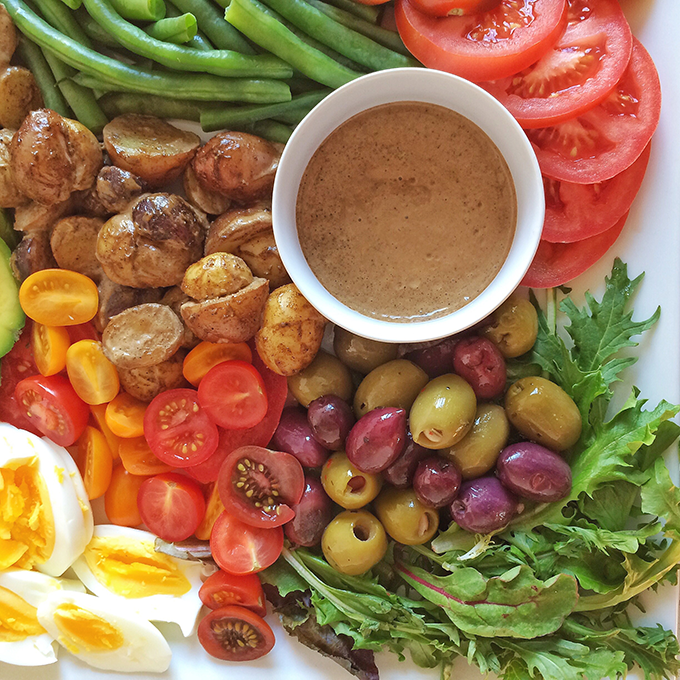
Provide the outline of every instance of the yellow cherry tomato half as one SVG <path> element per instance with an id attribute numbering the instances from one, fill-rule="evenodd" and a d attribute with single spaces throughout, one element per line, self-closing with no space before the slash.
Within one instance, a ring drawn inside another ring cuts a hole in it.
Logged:
<path id="1" fill-rule="evenodd" d="M 104 354 L 101 343 L 94 340 L 81 340 L 70 346 L 67 352 L 66 361 L 67 373 L 71 384 L 79 397 L 88 404 L 93 405 L 107 403 L 116 397 L 120 387 L 118 374 L 116 368 Z"/>
<path id="2" fill-rule="evenodd" d="M 133 397 L 125 392 L 121 392 L 107 405 L 105 418 L 108 426 L 115 435 L 121 438 L 135 438 L 142 437 L 144 433 L 144 415 L 146 410 L 147 404 Z"/>
<path id="3" fill-rule="evenodd" d="M 98 311 L 98 292 L 96 284 L 89 278 L 77 272 L 60 269 L 45 269 L 33 273 L 22 283 L 19 293 L 19 298 L 21 306 L 27 316 L 37 322 L 49 326 L 69 326 L 81 324 L 91 320 Z"/>
<path id="4" fill-rule="evenodd" d="M 142 523 L 137 504 L 137 498 L 140 487 L 144 481 L 151 477 L 132 475 L 123 466 L 119 465 L 113 471 L 110 484 L 105 494 L 105 512 L 110 522 L 117 525 L 134 527 Z"/>
<path id="5" fill-rule="evenodd" d="M 218 517 L 225 509 L 219 495 L 218 486 L 214 483 L 210 491 L 206 504 L 206 510 L 202 521 L 195 533 L 196 538 L 200 540 L 209 540 L 213 526 Z"/>
<path id="6" fill-rule="evenodd" d="M 78 450 L 77 463 L 82 476 L 86 491 L 90 500 L 100 497 L 106 493 L 112 477 L 113 459 L 109 446 L 103 433 L 94 427 L 88 425 L 78 441 Z"/>
<path id="7" fill-rule="evenodd" d="M 68 331 L 64 327 L 48 326 L 38 323 L 33 323 L 31 338 L 31 346 L 36 365 L 40 373 L 44 376 L 54 375 L 62 371 L 66 365 L 66 356 L 70 343 Z"/>
<path id="8" fill-rule="evenodd" d="M 197 386 L 210 369 L 222 362 L 232 360 L 238 360 L 252 363 L 252 351 L 246 343 L 215 343 L 203 341 L 190 351 L 185 358 L 183 364 L 183 375 L 192 385 Z"/>
<path id="9" fill-rule="evenodd" d="M 104 403 L 102 404 L 90 405 L 90 409 L 92 414 L 92 419 L 100 431 L 104 434 L 112 454 L 114 462 L 119 459 L 119 451 L 120 441 L 119 437 L 115 435 L 107 425 L 105 415 L 108 404 Z"/>
<path id="10" fill-rule="evenodd" d="M 145 476 L 154 475 L 166 472 L 170 472 L 175 469 L 159 460 L 151 450 L 145 438 L 142 436 L 135 438 L 129 438 L 121 440 L 119 452 L 121 461 L 123 466 L 130 474 L 138 476 Z"/>

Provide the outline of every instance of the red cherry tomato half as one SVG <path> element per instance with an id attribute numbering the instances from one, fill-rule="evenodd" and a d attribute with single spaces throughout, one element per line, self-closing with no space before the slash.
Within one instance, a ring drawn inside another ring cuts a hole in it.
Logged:
<path id="1" fill-rule="evenodd" d="M 239 576 L 220 570 L 208 577 L 199 590 L 199 596 L 203 604 L 213 610 L 229 605 L 236 605 L 247 608 L 260 616 L 265 616 L 266 612 L 265 596 L 259 579 L 256 574 L 248 574 Z"/>
<path id="2" fill-rule="evenodd" d="M 165 541 L 182 541 L 193 535 L 203 518 L 206 506 L 202 490 L 198 483 L 178 473 L 171 472 L 157 475 L 145 480 L 140 487 L 137 498 L 138 509 L 142 520 L 149 530 Z"/>
<path id="3" fill-rule="evenodd" d="M 211 532 L 210 543 L 211 552 L 215 561 L 220 568 L 231 574 L 238 575 L 252 574 L 263 570 L 272 565 L 280 556 L 283 546 L 284 536 L 282 527 L 268 528 L 253 527 L 223 511 L 216 521 Z"/>
<path id="4" fill-rule="evenodd" d="M 208 654 L 219 659 L 230 661 L 250 661 L 264 656 L 273 648 L 275 641 L 274 635 L 270 627 L 261 617 L 245 608 L 236 606 L 226 606 L 208 613 L 201 621 L 198 628 L 198 639 Z"/>
<path id="5" fill-rule="evenodd" d="M 200 405 L 218 426 L 228 429 L 249 429 L 261 422 L 267 412 L 268 403 L 264 382 L 257 369 L 247 362 L 236 360 L 223 362 L 210 369 L 201 381 L 197 391 Z"/>
<path id="6" fill-rule="evenodd" d="M 642 183 L 650 155 L 651 145 L 648 145 L 639 158 L 628 168 L 611 179 L 597 184 L 576 184 L 544 178 L 546 201 L 546 211 L 542 239 L 554 243 L 567 243 L 582 240 L 602 233 L 612 227 L 629 209 Z"/>
<path id="7" fill-rule="evenodd" d="M 226 459 L 221 467 L 217 483 L 221 500 L 228 512 L 242 521 L 255 527 L 278 527 L 291 520 L 295 515 L 291 507 L 300 501 L 305 488 L 304 471 L 298 460 L 293 455 L 256 446 L 246 446 L 233 451 Z"/>
<path id="8" fill-rule="evenodd" d="M 627 213 L 612 227 L 601 234 L 572 243 L 550 243 L 546 241 L 541 241 L 533 261 L 521 284 L 525 286 L 536 288 L 549 288 L 562 285 L 570 281 L 584 272 L 597 262 L 609 249 L 617 239 L 621 232 L 627 217 Z"/>
<path id="9" fill-rule="evenodd" d="M 563 34 L 546 54 L 527 68 L 509 77 L 480 85 L 504 105 L 524 128 L 547 127 L 581 114 L 604 100 L 621 78 L 629 62 L 632 49 L 632 36 L 630 28 L 617 0 L 568 0 L 568 24 Z"/>
<path id="10" fill-rule="evenodd" d="M 661 93 L 658 75 L 652 59 L 642 45 L 635 38 L 629 66 L 621 80 L 602 103 L 578 117 L 550 127 L 528 130 L 527 134 L 535 151 L 543 174 L 551 179 L 584 184 L 598 183 L 613 177 L 632 165 L 648 144 L 658 124 L 661 104 Z"/>
<path id="11" fill-rule="evenodd" d="M 174 467 L 186 467 L 204 462 L 214 453 L 218 442 L 218 432 L 215 424 L 200 406 L 196 390 L 180 388 L 163 392 L 153 399 L 147 408 L 144 417 L 144 435 L 153 453 L 163 462 Z"/>
<path id="12" fill-rule="evenodd" d="M 457 15 L 470 14 L 488 11 L 498 5 L 500 0 L 412 0 L 414 7 L 420 11 L 431 16 L 440 17 L 445 17 L 451 15 Z"/>
<path id="13" fill-rule="evenodd" d="M 566 0 L 501 0 L 499 4 L 489 11 L 468 16 L 432 17 L 418 10 L 412 0 L 396 0 L 395 15 L 400 35 L 407 49 L 427 67 L 450 72 L 475 82 L 494 80 L 511 76 L 539 60 L 553 45 L 562 32 L 566 22 Z"/>
<path id="14" fill-rule="evenodd" d="M 15 398 L 23 412 L 37 430 L 60 446 L 70 446 L 76 442 L 86 427 L 90 414 L 89 406 L 79 398 L 68 380 L 60 374 L 49 376 L 36 375 L 22 380 L 15 387 Z"/>

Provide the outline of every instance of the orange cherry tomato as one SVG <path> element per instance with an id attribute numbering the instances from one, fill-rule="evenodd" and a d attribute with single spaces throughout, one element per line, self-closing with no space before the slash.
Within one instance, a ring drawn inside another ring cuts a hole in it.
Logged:
<path id="1" fill-rule="evenodd" d="M 106 438 L 114 461 L 118 460 L 119 456 L 119 449 L 120 441 L 119 437 L 115 435 L 107 425 L 105 416 L 107 405 L 105 402 L 104 404 L 90 405 L 93 421 Z"/>
<path id="2" fill-rule="evenodd" d="M 172 471 L 173 468 L 159 460 L 152 452 L 145 438 L 143 436 L 135 438 L 125 438 L 120 440 L 119 454 L 123 466 L 131 475 L 143 476 L 154 475 L 166 472 Z"/>
<path id="3" fill-rule="evenodd" d="M 107 405 L 105 418 L 108 426 L 115 435 L 122 438 L 133 438 L 142 437 L 144 433 L 143 422 L 147 404 L 133 397 L 125 392 L 121 392 Z"/>
<path id="4" fill-rule="evenodd" d="M 69 379 L 75 391 L 82 400 L 89 404 L 99 404 L 110 402 L 118 393 L 120 386 L 117 370 L 112 362 L 105 356 L 100 342 L 93 340 L 81 340 L 70 346 L 67 352 L 66 367 Z"/>
<path id="5" fill-rule="evenodd" d="M 113 471 L 110 483 L 104 497 L 105 512 L 110 522 L 117 525 L 134 527 L 142 523 L 137 504 L 137 496 L 142 483 L 151 477 L 132 475 L 120 464 Z"/>
<path id="6" fill-rule="evenodd" d="M 215 343 L 203 341 L 190 351 L 185 358 L 183 364 L 183 375 L 192 385 L 197 386 L 210 369 L 223 361 L 236 360 L 252 363 L 252 351 L 246 343 Z"/>
<path id="7" fill-rule="evenodd" d="M 195 532 L 195 536 L 200 540 L 209 540 L 213 526 L 218 517 L 225 509 L 220 497 L 217 485 L 215 482 L 211 487 L 210 492 L 207 498 L 205 514 L 201 523 Z"/>
<path id="8" fill-rule="evenodd" d="M 94 317 L 98 309 L 98 292 L 96 284 L 89 278 L 77 272 L 61 269 L 44 269 L 31 274 L 21 285 L 19 296 L 21 306 L 28 317 L 44 325 L 55 326 L 70 326 L 85 323 Z"/>
<path id="9" fill-rule="evenodd" d="M 48 326 L 35 322 L 32 327 L 31 340 L 31 346 L 36 365 L 40 373 L 44 376 L 54 375 L 62 371 L 66 365 L 66 354 L 70 344 L 68 331 L 64 327 Z"/>
<path id="10" fill-rule="evenodd" d="M 113 465 L 112 455 L 104 434 L 94 427 L 88 425 L 78 441 L 78 451 L 77 462 L 89 499 L 92 500 L 101 496 L 106 492 L 111 481 Z"/>

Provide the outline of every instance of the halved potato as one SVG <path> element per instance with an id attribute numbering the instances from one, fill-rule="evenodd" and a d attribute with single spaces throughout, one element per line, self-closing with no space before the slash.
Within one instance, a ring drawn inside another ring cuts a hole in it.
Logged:
<path id="1" fill-rule="evenodd" d="M 17 31 L 8 12 L 3 5 L 0 5 L 0 65 L 5 65 L 9 63 L 17 47 Z"/>
<path id="2" fill-rule="evenodd" d="M 23 281 L 30 275 L 43 269 L 56 268 L 57 264 L 53 257 L 50 246 L 49 231 L 39 231 L 25 234 L 11 255 L 10 264 L 15 276 L 19 281 Z"/>
<path id="3" fill-rule="evenodd" d="M 50 205 L 46 205 L 33 201 L 17 206 L 15 210 L 15 217 L 14 226 L 15 230 L 27 232 L 33 232 L 42 231 L 49 232 L 55 223 L 72 210 L 74 203 L 73 198 L 69 197 L 66 201 Z"/>
<path id="4" fill-rule="evenodd" d="M 103 277 L 103 270 L 95 255 L 96 244 L 98 235 L 104 220 L 100 218 L 79 215 L 63 218 L 55 224 L 50 238 L 50 242 L 54 258 L 60 268 L 71 270 L 81 273 L 98 282 Z"/>
<path id="5" fill-rule="evenodd" d="M 183 181 L 183 187 L 188 201 L 193 205 L 209 215 L 219 215 L 228 210 L 231 204 L 231 200 L 217 192 L 210 190 L 201 183 L 196 175 L 191 164 L 188 164 L 184 172 Z"/>
<path id="6" fill-rule="evenodd" d="M 147 303 L 155 303 L 160 302 L 164 290 L 157 288 L 135 288 L 121 285 L 112 281 L 103 275 L 98 285 L 99 299 L 99 308 L 94 320 L 97 329 L 101 332 L 106 328 L 111 318 L 132 307 Z"/>
<path id="7" fill-rule="evenodd" d="M 153 366 L 126 369 L 117 368 L 122 389 L 133 397 L 145 402 L 149 402 L 164 391 L 185 386 L 189 386 L 183 375 L 183 362 L 186 355 L 185 351 L 180 349 L 169 359 Z"/>
<path id="8" fill-rule="evenodd" d="M 253 275 L 244 260 L 229 253 L 215 253 L 201 259 L 187 268 L 181 286 L 182 291 L 196 300 L 201 300 L 229 295 L 233 294 L 252 283 Z"/>
<path id="9" fill-rule="evenodd" d="M 28 69 L 18 66 L 8 66 L 0 71 L 0 126 L 15 129 L 19 127 L 28 113 L 43 106 L 43 99 L 39 88 L 33 75 Z"/>
<path id="10" fill-rule="evenodd" d="M 14 135 L 14 131 L 6 128 L 0 131 L 0 207 L 5 208 L 14 208 L 28 203 L 29 199 L 20 191 L 16 185 L 12 168 L 9 148 L 11 140 Z"/>

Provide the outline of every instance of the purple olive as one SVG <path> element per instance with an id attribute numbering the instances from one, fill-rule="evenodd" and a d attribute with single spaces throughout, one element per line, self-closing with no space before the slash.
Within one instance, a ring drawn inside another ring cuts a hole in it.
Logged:
<path id="1" fill-rule="evenodd" d="M 413 477 L 419 462 L 423 459 L 431 455 L 431 451 L 419 445 L 414 442 L 410 431 L 407 431 L 407 436 L 406 443 L 402 452 L 396 460 L 388 467 L 382 471 L 382 475 L 386 482 L 397 488 L 402 489 L 408 488 L 412 485 Z"/>
<path id="2" fill-rule="evenodd" d="M 504 357 L 496 346 L 489 339 L 476 336 L 472 336 L 461 340 L 456 346 L 453 355 L 453 366 L 457 374 L 468 382 L 479 399 L 493 399 L 501 395 L 505 389 L 507 376 Z"/>
<path id="3" fill-rule="evenodd" d="M 363 472 L 372 473 L 380 472 L 391 465 L 403 451 L 406 441 L 406 410 L 398 408 L 385 407 L 375 409 L 366 414 L 354 425 L 347 438 L 346 445 L 346 452 L 350 462 Z"/>
<path id="4" fill-rule="evenodd" d="M 438 508 L 448 505 L 456 498 L 462 481 L 462 475 L 454 463 L 438 456 L 430 456 L 418 464 L 413 480 L 413 488 L 420 502 L 429 507 Z"/>
<path id="5" fill-rule="evenodd" d="M 452 518 L 462 529 L 475 533 L 485 534 L 502 529 L 507 525 L 519 510 L 519 504 L 514 495 L 503 486 L 497 478 L 487 476 L 468 481 L 462 484 L 458 496 L 451 504 L 450 509 Z"/>
<path id="6" fill-rule="evenodd" d="M 271 441 L 270 446 L 277 450 L 289 453 L 295 456 L 304 467 L 313 468 L 321 466 L 328 459 L 329 451 L 314 439 L 304 411 L 297 408 L 286 408 L 283 412 L 278 426 Z"/>
<path id="7" fill-rule="evenodd" d="M 321 445 L 333 451 L 344 449 L 345 441 L 355 421 L 353 411 L 347 402 L 335 395 L 326 395 L 316 399 L 309 404 L 307 415 L 307 419 L 314 438 Z"/>
<path id="8" fill-rule="evenodd" d="M 454 349 L 460 338 L 455 336 L 446 339 L 435 345 L 410 351 L 404 357 L 417 365 L 428 374 L 429 378 L 432 379 L 451 372 L 451 368 L 453 364 L 453 357 Z"/>
<path id="9" fill-rule="evenodd" d="M 536 443 L 524 442 L 506 447 L 501 453 L 496 464 L 497 475 L 502 484 L 520 497 L 539 502 L 555 502 L 568 496 L 572 486 L 572 479 L 570 467 L 558 454 Z"/>
<path id="10" fill-rule="evenodd" d="M 324 490 L 320 481 L 313 477 L 305 476 L 306 485 L 301 500 L 291 508 L 295 511 L 295 517 L 284 525 L 284 531 L 289 540 L 296 545 L 311 547 L 319 544 L 325 528 L 330 522 L 333 516 L 333 503 Z"/>

